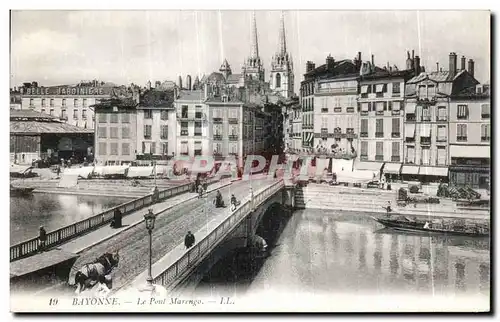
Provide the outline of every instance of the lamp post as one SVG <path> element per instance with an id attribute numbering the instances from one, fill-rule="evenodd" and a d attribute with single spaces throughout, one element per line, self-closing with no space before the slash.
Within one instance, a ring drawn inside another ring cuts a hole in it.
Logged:
<path id="1" fill-rule="evenodd" d="M 149 209 L 147 214 L 145 215 L 144 216 L 145 223 L 149 234 L 149 261 L 148 272 L 147 283 L 147 287 L 152 290 L 154 289 L 153 283 L 152 272 L 152 232 L 154 228 L 155 218 L 155 216 L 152 209 Z"/>

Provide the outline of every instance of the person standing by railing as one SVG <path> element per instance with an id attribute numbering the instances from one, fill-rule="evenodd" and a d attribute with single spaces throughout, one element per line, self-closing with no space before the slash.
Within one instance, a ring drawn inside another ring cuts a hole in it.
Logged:
<path id="1" fill-rule="evenodd" d="M 188 249 L 194 245 L 195 241 L 195 236 L 190 232 L 192 231 L 188 231 L 188 232 L 185 237 L 185 243 L 186 249 Z"/>
<path id="2" fill-rule="evenodd" d="M 39 251 L 42 252 L 45 250 L 46 241 L 47 239 L 47 235 L 46 231 L 43 226 L 40 226 L 39 229 L 39 241 L 38 245 L 39 247 Z"/>

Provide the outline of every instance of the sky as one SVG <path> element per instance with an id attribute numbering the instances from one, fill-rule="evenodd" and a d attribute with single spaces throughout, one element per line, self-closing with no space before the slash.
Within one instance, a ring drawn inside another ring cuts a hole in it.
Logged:
<path id="1" fill-rule="evenodd" d="M 169 80 L 176 81 L 181 74 L 184 82 L 188 73 L 193 78 L 218 70 L 224 58 L 230 63 L 233 73 L 239 73 L 244 60 L 250 53 L 250 32 L 252 11 L 163 11 L 11 11 L 11 87 L 20 85 L 24 82 L 35 81 L 42 85 L 74 84 L 82 80 L 96 79 L 121 84 L 137 83 L 144 86 L 148 80 L 152 82 Z M 376 65 L 384 66 L 388 63 L 404 69 L 407 51 L 415 50 L 427 71 L 435 70 L 437 61 L 444 71 L 448 69 L 448 54 L 456 51 L 459 65 L 462 55 L 475 60 L 475 76 L 482 83 L 490 81 L 490 13 L 485 11 L 285 11 L 285 21 L 287 48 L 294 62 L 295 88 L 297 92 L 308 59 L 318 66 L 325 63 L 326 56 L 330 54 L 337 60 L 354 58 L 359 50 L 365 62 L 373 55 Z M 267 80 L 272 57 L 279 47 L 280 11 L 256 11 L 256 17 L 260 56 L 264 64 Z"/>

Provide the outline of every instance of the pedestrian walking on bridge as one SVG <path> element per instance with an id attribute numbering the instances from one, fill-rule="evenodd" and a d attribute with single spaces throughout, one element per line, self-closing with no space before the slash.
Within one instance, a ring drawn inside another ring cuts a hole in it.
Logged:
<path id="1" fill-rule="evenodd" d="M 43 226 L 40 226 L 39 229 L 39 251 L 42 252 L 45 250 L 45 246 L 47 238 L 47 234 L 46 231 Z"/>
<path id="2" fill-rule="evenodd" d="M 188 231 L 187 235 L 185 237 L 185 243 L 186 249 L 188 249 L 194 245 L 195 241 L 195 236 L 190 232 L 192 231 Z"/>

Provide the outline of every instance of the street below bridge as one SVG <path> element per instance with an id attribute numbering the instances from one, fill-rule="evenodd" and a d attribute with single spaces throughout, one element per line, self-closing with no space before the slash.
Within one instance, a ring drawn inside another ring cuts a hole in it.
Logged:
<path id="1" fill-rule="evenodd" d="M 215 208 L 213 201 L 215 197 L 215 191 L 209 193 L 207 197 L 190 200 L 172 208 L 157 216 L 152 237 L 152 258 L 153 264 L 174 248 L 183 242 L 187 231 L 195 232 L 207 224 L 210 220 L 223 212 L 228 211 L 231 193 L 239 200 L 249 197 L 253 185 L 254 192 L 268 185 L 272 182 L 261 177 L 252 181 L 236 181 L 229 185 L 220 189 L 226 204 L 228 208 Z M 138 225 L 82 252 L 71 272 L 69 282 L 73 284 L 75 271 L 85 264 L 92 262 L 103 253 L 119 251 L 120 259 L 118 266 L 112 271 L 113 288 L 120 288 L 128 283 L 148 268 L 149 244 L 149 236 L 145 225 Z M 144 209 L 144 215 L 148 209 Z"/>

